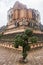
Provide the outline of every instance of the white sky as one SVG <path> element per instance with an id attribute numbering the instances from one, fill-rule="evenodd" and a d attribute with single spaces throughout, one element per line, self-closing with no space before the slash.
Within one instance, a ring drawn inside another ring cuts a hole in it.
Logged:
<path id="1" fill-rule="evenodd" d="M 0 27 L 7 24 L 8 20 L 7 22 L 7 12 L 9 9 L 9 8 L 13 6 L 16 1 L 18 1 L 26 5 L 27 5 L 28 8 L 33 8 L 39 11 L 40 12 L 41 20 L 42 25 L 43 23 L 43 0 L 0 0 Z"/>

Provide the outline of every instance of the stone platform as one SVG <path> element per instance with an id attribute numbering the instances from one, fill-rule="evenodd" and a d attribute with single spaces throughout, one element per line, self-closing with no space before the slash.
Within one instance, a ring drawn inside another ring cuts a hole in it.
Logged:
<path id="1" fill-rule="evenodd" d="M 29 51 L 27 58 L 28 59 L 28 63 L 24 64 L 20 64 L 18 61 L 20 57 L 21 58 L 22 57 L 21 52 L 20 50 L 19 52 L 16 50 L 10 49 L 2 47 L 0 47 L 0 65 L 43 65 L 43 48 L 37 50 Z"/>

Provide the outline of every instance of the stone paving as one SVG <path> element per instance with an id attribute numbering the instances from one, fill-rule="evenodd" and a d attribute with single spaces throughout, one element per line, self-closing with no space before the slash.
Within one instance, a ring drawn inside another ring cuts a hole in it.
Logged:
<path id="1" fill-rule="evenodd" d="M 34 51 L 34 50 L 29 52 L 27 57 L 28 61 L 28 63 L 24 64 L 22 64 L 18 62 L 19 58 L 23 57 L 22 56 L 20 51 L 15 50 L 6 48 L 0 47 L 0 65 L 43 65 L 43 48 L 39 49 Z"/>

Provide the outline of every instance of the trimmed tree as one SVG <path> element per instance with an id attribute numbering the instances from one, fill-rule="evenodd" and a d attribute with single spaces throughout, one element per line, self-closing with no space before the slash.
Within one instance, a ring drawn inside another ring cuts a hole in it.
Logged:
<path id="1" fill-rule="evenodd" d="M 15 48 L 19 48 L 17 47 L 22 46 L 23 50 L 22 51 L 22 57 L 23 55 L 22 61 L 24 62 L 27 56 L 27 51 L 31 50 L 30 49 L 29 41 L 33 43 L 36 43 L 37 42 L 37 38 L 33 36 L 33 32 L 31 30 L 27 29 L 26 29 L 23 34 L 19 34 L 15 36 L 14 45 Z"/>

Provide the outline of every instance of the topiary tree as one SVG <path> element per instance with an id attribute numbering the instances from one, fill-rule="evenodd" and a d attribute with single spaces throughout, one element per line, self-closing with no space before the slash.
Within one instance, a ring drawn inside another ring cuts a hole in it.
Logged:
<path id="1" fill-rule="evenodd" d="M 33 36 L 33 32 L 31 30 L 27 29 L 26 29 L 23 34 L 19 34 L 15 36 L 14 47 L 17 48 L 19 47 L 17 46 L 22 46 L 23 50 L 22 51 L 22 55 L 23 57 L 22 59 L 23 63 L 26 58 L 27 56 L 27 51 L 31 50 L 30 49 L 30 46 L 28 41 L 30 38 L 30 42 L 35 43 L 37 42 L 37 39 Z"/>

